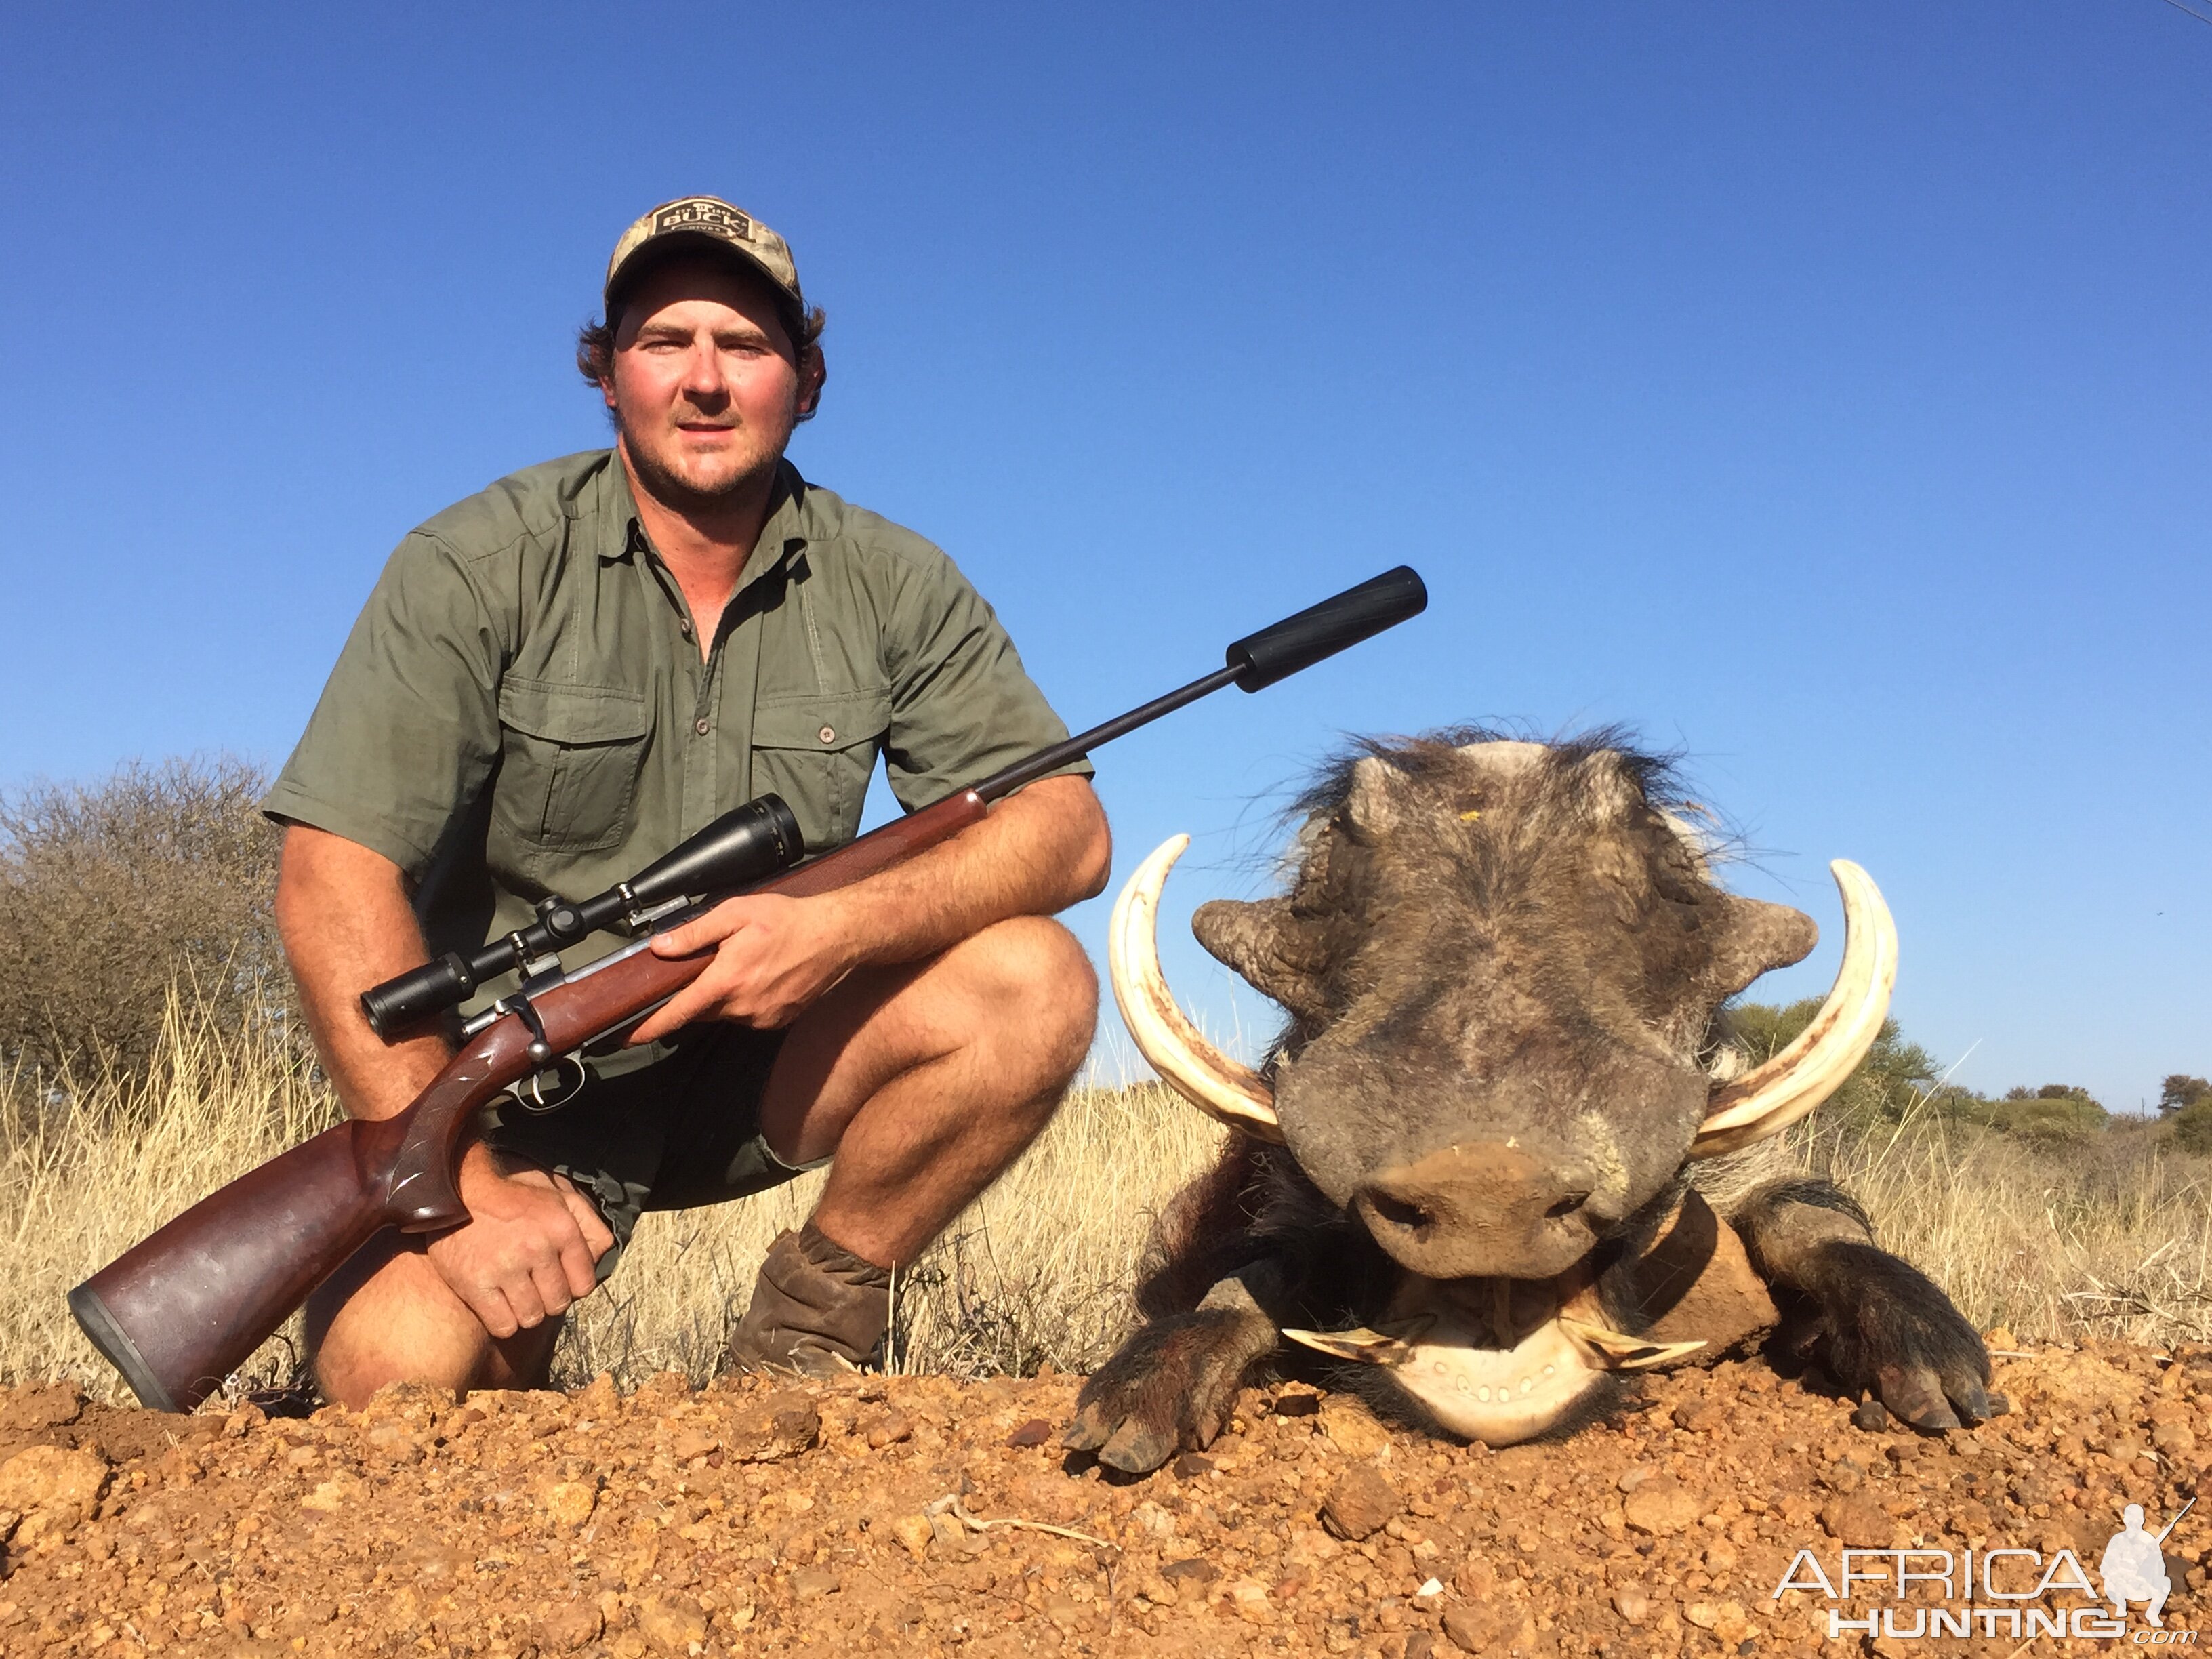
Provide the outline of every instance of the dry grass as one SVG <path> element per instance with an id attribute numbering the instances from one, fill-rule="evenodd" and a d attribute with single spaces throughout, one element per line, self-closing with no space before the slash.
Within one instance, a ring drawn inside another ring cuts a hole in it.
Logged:
<path id="1" fill-rule="evenodd" d="M 77 1332 L 64 1300 L 68 1289 L 209 1191 L 337 1120 L 331 1096 L 268 1034 L 228 1032 L 172 1000 L 154 1063 L 141 1082 L 122 1076 L 69 1089 L 77 1107 L 57 1115 L 27 1073 L 0 1078 L 0 1211 L 8 1230 L 0 1259 L 0 1382 L 71 1376 L 98 1395 L 120 1398 L 121 1384 Z M 902 1370 L 974 1375 L 1090 1368 L 1113 1348 L 1131 1322 L 1130 1292 L 1154 1212 L 1218 1147 L 1223 1133 L 1162 1088 L 1079 1090 L 1040 1141 L 898 1281 L 893 1363 Z M 603 1369 L 627 1384 L 663 1370 L 711 1376 L 769 1242 L 804 1218 L 823 1178 L 819 1174 L 742 1203 L 645 1217 L 613 1280 L 578 1307 L 556 1355 L 556 1380 L 579 1383 Z M 289 1381 L 297 1356 L 296 1322 L 240 1369 L 240 1389 Z"/>
<path id="2" fill-rule="evenodd" d="M 2212 1164 L 2174 1152 L 2166 1136 L 2130 1126 L 2057 1150 L 1921 1117 L 1867 1136 L 1820 1130 L 1797 1148 L 1806 1163 L 1837 1176 L 1874 1211 L 1884 1241 L 1929 1269 L 1978 1325 L 2007 1324 L 2027 1343 L 2094 1334 L 2154 1343 L 2212 1334 Z M 138 1082 L 122 1077 L 70 1090 L 77 1104 L 58 1114 L 29 1076 L 0 1077 L 0 1212 L 8 1231 L 0 1263 L 0 1382 L 70 1377 L 111 1398 L 121 1386 L 77 1334 L 63 1299 L 67 1289 L 202 1194 L 333 1121 L 333 1103 L 281 1040 L 196 1016 L 172 1003 L 153 1064 Z M 1087 1370 L 1111 1350 L 1131 1321 L 1130 1291 L 1155 1212 L 1185 1179 L 1212 1160 L 1221 1133 L 1157 1086 L 1080 1090 L 1032 1151 L 899 1282 L 894 1364 L 899 1370 L 969 1374 Z M 627 1382 L 665 1369 L 708 1376 L 767 1243 L 805 1215 L 819 1176 L 738 1205 L 647 1217 L 612 1284 L 581 1304 L 557 1356 L 559 1379 L 574 1382 L 604 1369 Z M 240 1388 L 286 1380 L 294 1370 L 295 1333 L 268 1346 L 240 1374 Z"/>
<path id="3" fill-rule="evenodd" d="M 69 1289 L 205 1194 L 337 1121 L 335 1103 L 269 1025 L 252 1023 L 228 1033 L 203 1012 L 184 1009 L 173 994 L 150 1064 L 143 1075 L 119 1074 L 49 1092 L 22 1071 L 0 1079 L 0 1225 L 6 1229 L 0 1267 L 0 1381 L 23 1382 L 70 1376 L 104 1397 L 125 1397 L 119 1381 L 77 1331 L 64 1299 Z M 296 1345 L 295 1328 L 266 1346 L 240 1374 L 252 1386 L 289 1376 Z M 74 1097 L 73 1108 L 57 1109 L 52 1095 Z"/>
<path id="4" fill-rule="evenodd" d="M 2108 1132 L 2075 1139 L 2039 1141 L 1955 1123 L 1921 1109 L 1898 1124 L 1857 1134 L 1830 1127 L 1808 1138 L 1799 1150 L 1804 1162 L 1854 1194 L 1875 1218 L 1879 1242 L 1927 1270 L 1982 1328 L 2003 1324 L 2025 1342 L 2109 1336 L 2153 1345 L 2212 1337 L 2212 1162 L 2179 1152 L 2159 1124 L 2118 1120 Z"/>
<path id="5" fill-rule="evenodd" d="M 1224 1133 L 1159 1085 L 1077 1091 L 1041 1139 L 897 1281 L 890 1366 L 898 1370 L 962 1375 L 1031 1374 L 1045 1363 L 1067 1371 L 1088 1370 L 1111 1352 L 1133 1323 L 1131 1294 L 1154 1214 L 1188 1179 L 1212 1161 Z M 622 1380 L 673 1369 L 701 1380 L 712 1374 L 768 1244 L 780 1231 L 801 1224 L 825 1176 L 818 1173 L 738 1204 L 646 1216 L 611 1285 L 581 1305 L 556 1355 L 556 1374 L 580 1379 L 605 1370 Z"/>

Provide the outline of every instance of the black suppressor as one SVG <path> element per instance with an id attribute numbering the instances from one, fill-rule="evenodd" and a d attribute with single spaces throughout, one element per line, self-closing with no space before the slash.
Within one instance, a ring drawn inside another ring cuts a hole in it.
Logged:
<path id="1" fill-rule="evenodd" d="M 1233 683 L 1247 692 L 1258 691 L 1420 612 L 1426 606 L 1426 589 L 1413 568 L 1401 565 L 1232 644 L 1227 653 L 1228 665 L 1241 671 Z"/>
<path id="2" fill-rule="evenodd" d="M 673 900 L 696 899 L 754 884 L 799 862 L 805 851 L 797 819 L 781 797 L 770 793 L 725 814 L 634 877 L 580 904 L 550 896 L 539 902 L 538 921 L 491 942 L 468 957 L 454 951 L 362 993 L 361 1005 L 374 1031 L 386 1037 L 459 1005 L 484 982 L 508 971 L 531 972 L 530 964 L 606 927 L 627 921 Z"/>

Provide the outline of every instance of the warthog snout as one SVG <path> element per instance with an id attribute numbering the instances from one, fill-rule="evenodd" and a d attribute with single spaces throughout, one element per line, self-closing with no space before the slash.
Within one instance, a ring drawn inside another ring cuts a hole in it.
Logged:
<path id="1" fill-rule="evenodd" d="M 1550 1156 L 1499 1140 L 1455 1144 L 1376 1176 L 1356 1195 L 1356 1207 L 1375 1240 L 1404 1267 L 1430 1279 L 1491 1277 L 1543 1279 L 1566 1271 L 1591 1249 L 1595 1240 L 1586 1208 L 1596 1182 L 1594 1173 L 1572 1158 Z"/>

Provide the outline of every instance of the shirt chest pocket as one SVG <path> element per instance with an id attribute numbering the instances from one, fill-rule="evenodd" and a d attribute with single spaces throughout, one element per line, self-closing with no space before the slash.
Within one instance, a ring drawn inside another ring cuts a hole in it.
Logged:
<path id="1" fill-rule="evenodd" d="M 753 795 L 773 792 L 782 795 L 797 817 L 809 851 L 823 851 L 848 842 L 857 834 L 868 782 L 890 724 L 890 702 L 887 690 L 812 695 L 805 698 L 764 703 L 755 709 L 752 767 Z"/>
<path id="2" fill-rule="evenodd" d="M 550 852 L 582 853 L 607 849 L 620 842 L 630 829 L 650 724 L 644 694 L 623 688 L 555 684 L 508 676 L 501 686 L 498 704 L 502 746 L 501 768 L 495 786 L 493 816 L 496 823 L 526 842 Z"/>

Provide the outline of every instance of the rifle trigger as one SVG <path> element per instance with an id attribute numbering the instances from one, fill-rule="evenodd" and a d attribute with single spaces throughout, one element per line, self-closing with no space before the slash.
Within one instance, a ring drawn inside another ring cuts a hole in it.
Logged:
<path id="1" fill-rule="evenodd" d="M 545 1080 L 550 1073 L 544 1069 L 533 1073 L 529 1080 L 526 1097 L 520 1083 L 511 1091 L 514 1099 L 526 1111 L 541 1115 L 556 1110 L 574 1100 L 588 1082 L 588 1073 L 581 1061 L 574 1055 L 561 1056 L 549 1071 L 555 1080 L 549 1096 Z M 566 1067 L 574 1067 L 574 1081 L 566 1083 Z"/>

